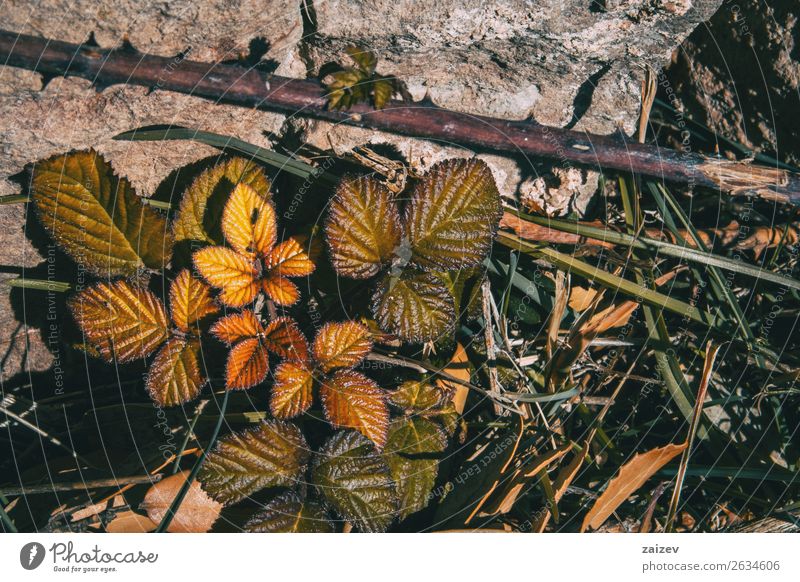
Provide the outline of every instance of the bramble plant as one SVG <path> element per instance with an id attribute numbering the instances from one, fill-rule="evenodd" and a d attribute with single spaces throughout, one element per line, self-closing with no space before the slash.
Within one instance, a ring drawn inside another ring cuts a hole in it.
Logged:
<path id="1" fill-rule="evenodd" d="M 424 342 L 439 339 L 452 328 L 461 305 L 461 293 L 465 277 L 472 276 L 488 255 L 501 215 L 500 197 L 491 171 L 483 161 L 474 159 L 446 160 L 435 165 L 416 185 L 402 208 L 401 201 L 378 178 L 364 177 L 342 181 L 332 201 L 325 229 L 333 266 L 340 276 L 356 279 L 368 279 L 380 275 L 371 302 L 372 311 L 380 327 L 409 341 Z"/>
<path id="2" fill-rule="evenodd" d="M 371 331 L 380 327 L 411 341 L 430 341 L 446 331 L 455 319 L 459 273 L 473 276 L 489 250 L 499 214 L 499 197 L 488 167 L 478 160 L 453 160 L 438 164 L 419 182 L 404 209 L 385 185 L 370 177 L 344 181 L 337 190 L 325 228 L 336 273 L 359 279 L 383 274 L 372 302 L 377 322 L 324 322 L 310 345 L 296 319 L 276 312 L 300 303 L 301 292 L 291 278 L 310 277 L 317 267 L 298 236 L 278 240 L 279 227 L 269 181 L 259 166 L 241 158 L 227 159 L 202 172 L 184 192 L 172 222 L 140 198 L 125 177 L 117 177 L 102 156 L 91 150 L 55 157 L 35 165 L 31 191 L 39 218 L 60 247 L 100 279 L 69 298 L 68 304 L 83 335 L 82 350 L 109 363 L 122 364 L 154 356 L 146 376 L 146 390 L 159 406 L 179 406 L 197 398 L 213 374 L 214 363 L 204 356 L 203 349 L 216 340 L 228 347 L 223 386 L 228 393 L 271 384 L 268 418 L 257 427 L 221 437 L 201 460 L 196 477 L 214 503 L 236 504 L 266 488 L 286 488 L 245 524 L 252 531 L 334 531 L 330 511 L 363 531 L 384 531 L 396 517 L 404 518 L 426 506 L 435 483 L 439 461 L 459 418 L 445 389 L 412 379 L 390 392 L 356 368 L 372 353 L 375 342 L 392 337 Z M 293 418 L 310 415 L 317 400 L 332 432 L 315 453 Z M 195 271 L 183 267 L 178 245 L 202 246 L 189 255 Z M 149 280 L 156 274 L 167 280 L 165 300 Z M 281 360 L 269 376 L 271 356 Z M 163 501 L 158 501 L 159 515 L 167 514 Z M 183 512 L 179 526 L 189 523 Z"/>
<path id="3" fill-rule="evenodd" d="M 400 93 L 404 99 L 411 99 L 403 82 L 397 78 L 379 75 L 376 71 L 377 63 L 377 56 L 371 51 L 351 46 L 345 49 L 353 61 L 355 66 L 345 67 L 334 65 L 335 70 L 329 73 L 330 81 L 326 83 L 328 94 L 328 108 L 333 109 L 347 109 L 358 103 L 371 103 L 375 109 L 383 109 L 395 93 Z"/>

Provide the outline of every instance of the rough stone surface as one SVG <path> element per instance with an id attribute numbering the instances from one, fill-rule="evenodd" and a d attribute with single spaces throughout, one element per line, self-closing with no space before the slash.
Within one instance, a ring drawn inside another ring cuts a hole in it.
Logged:
<path id="1" fill-rule="evenodd" d="M 667 72 L 667 76 L 686 114 L 715 131 L 719 136 L 739 142 L 756 151 L 774 155 L 786 162 L 800 165 L 800 150 L 797 137 L 800 133 L 800 117 L 797 112 L 800 101 L 800 26 L 800 4 L 789 1 L 765 3 L 759 0 L 727 0 L 706 26 L 700 27 L 682 44 Z"/>
<path id="2" fill-rule="evenodd" d="M 258 57 L 277 62 L 279 74 L 301 77 L 316 73 L 325 62 L 342 59 L 344 46 L 354 44 L 374 49 L 379 57 L 379 72 L 404 78 L 417 100 L 427 95 L 435 104 L 461 111 L 517 119 L 532 118 L 541 123 L 608 134 L 618 128 L 631 132 L 638 114 L 641 71 L 645 63 L 660 68 L 673 50 L 699 22 L 709 17 L 722 0 L 572 0 L 502 1 L 457 0 L 423 3 L 410 0 L 318 1 L 304 9 L 301 1 L 122 0 L 100 3 L 90 0 L 7 0 L 0 8 L 3 28 L 74 42 L 85 42 L 92 32 L 100 47 L 118 46 L 125 38 L 141 51 L 169 56 L 188 51 L 189 58 L 207 61 L 234 60 L 248 51 L 254 38 L 264 38 L 269 49 Z M 42 79 L 33 73 L 0 66 L 0 195 L 19 194 L 19 182 L 13 179 L 28 163 L 70 150 L 96 147 L 147 196 L 173 169 L 211 154 L 214 150 L 186 142 L 148 143 L 111 142 L 114 134 L 143 125 L 173 123 L 232 135 L 260 145 L 269 145 L 264 132 L 279 133 L 291 124 L 310 143 L 328 150 L 332 141 L 339 151 L 367 143 L 392 143 L 422 171 L 444 157 L 472 155 L 465 149 L 307 120 L 286 121 L 281 115 L 221 105 L 189 96 L 118 85 L 99 92 L 80 79 L 54 79 L 42 90 Z M 542 177 L 542 168 L 524 160 L 481 154 L 489 163 L 505 196 L 539 195 L 541 205 L 556 214 L 584 208 L 595 188 L 597 175 L 561 168 Z M 6 379 L 24 369 L 43 370 L 52 362 L 40 334 L 18 324 L 7 292 L 0 294 L 0 341 L 6 347 L 2 373 Z M 24 237 L 24 206 L 0 206 L 0 265 L 34 267 L 45 259 Z M 308 21 L 304 32 L 303 11 Z"/>

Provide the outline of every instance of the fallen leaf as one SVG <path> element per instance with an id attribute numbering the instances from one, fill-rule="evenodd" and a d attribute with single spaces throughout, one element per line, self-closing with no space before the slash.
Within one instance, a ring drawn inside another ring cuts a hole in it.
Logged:
<path id="1" fill-rule="evenodd" d="M 469 383 L 471 374 L 468 356 L 462 345 L 459 342 L 449 364 L 444 368 L 443 372 L 449 375 Z M 463 413 L 469 389 L 465 386 L 444 378 L 438 378 L 435 383 L 446 393 L 452 394 L 452 401 L 456 411 L 459 415 Z"/>
<path id="2" fill-rule="evenodd" d="M 586 531 L 587 528 L 598 529 L 615 510 L 647 481 L 654 474 L 668 463 L 686 448 L 686 443 L 671 444 L 651 450 L 645 453 L 637 454 L 621 468 L 617 476 L 613 478 L 585 517 L 580 531 Z"/>
<path id="3" fill-rule="evenodd" d="M 147 516 L 130 511 L 125 511 L 118 514 L 105 528 L 106 533 L 148 533 L 156 529 L 157 525 Z"/>
<path id="4" fill-rule="evenodd" d="M 200 533 L 209 531 L 219 516 L 223 505 L 210 497 L 202 488 L 200 483 L 195 480 L 191 484 L 185 496 L 167 529 L 170 533 Z M 153 485 L 146 494 L 142 506 L 146 511 L 150 520 L 156 524 L 161 522 L 187 478 L 189 471 L 183 471 L 164 479 Z"/>

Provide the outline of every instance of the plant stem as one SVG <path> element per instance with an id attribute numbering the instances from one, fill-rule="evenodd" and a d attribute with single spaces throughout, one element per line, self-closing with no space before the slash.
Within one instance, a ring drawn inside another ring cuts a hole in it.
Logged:
<path id="1" fill-rule="evenodd" d="M 544 126 L 528 121 L 512 121 L 462 113 L 437 107 L 427 101 L 412 103 L 392 101 L 378 112 L 368 105 L 356 105 L 347 112 L 327 108 L 328 95 L 325 88 L 315 81 L 288 78 L 241 66 L 183 60 L 176 64 L 175 58 L 141 54 L 128 46 L 125 50 L 103 49 L 0 30 L 0 58 L 4 64 L 55 76 L 78 76 L 103 86 L 123 83 L 184 93 L 213 100 L 316 118 L 420 138 L 429 138 L 465 146 L 521 155 L 567 161 L 572 164 L 652 176 L 658 179 L 692 184 L 736 193 L 751 193 L 773 201 L 800 203 L 800 176 L 775 166 L 759 166 L 744 162 L 733 162 L 639 143 L 621 134 L 603 136 Z M 164 77 L 165 69 L 172 72 Z"/>
<path id="2" fill-rule="evenodd" d="M 213 433 L 206 448 L 193 466 L 187 478 L 167 511 L 158 527 L 156 528 L 155 533 L 163 533 L 167 530 L 204 462 L 209 452 L 216 442 L 222 425 L 224 421 L 230 394 L 230 390 L 226 390 L 224 394 L 218 420 Z"/>

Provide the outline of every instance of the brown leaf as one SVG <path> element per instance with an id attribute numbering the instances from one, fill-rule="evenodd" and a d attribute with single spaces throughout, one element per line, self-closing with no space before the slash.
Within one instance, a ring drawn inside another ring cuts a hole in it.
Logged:
<path id="1" fill-rule="evenodd" d="M 340 370 L 324 380 L 320 393 L 326 415 L 330 423 L 337 427 L 355 429 L 373 441 L 378 449 L 382 449 L 386 442 L 389 424 L 389 414 L 384 391 L 373 381 L 360 373 L 350 370 Z"/>
<path id="2" fill-rule="evenodd" d="M 209 531 L 219 516 L 223 505 L 210 497 L 202 488 L 199 482 L 195 480 L 191 484 L 185 496 L 166 531 L 176 533 L 200 533 Z M 160 481 L 151 487 L 145 496 L 142 506 L 147 512 L 150 519 L 157 524 L 161 522 L 187 478 L 189 471 L 183 471 Z"/>
<path id="3" fill-rule="evenodd" d="M 275 379 L 272 389 L 272 393 L 270 401 L 270 410 L 275 418 L 287 419 L 301 414 L 311 407 L 313 395 L 313 378 L 312 371 L 302 364 L 290 361 L 281 363 L 274 372 Z"/>
<path id="4" fill-rule="evenodd" d="M 598 529 L 615 510 L 647 481 L 651 477 L 686 448 L 686 443 L 666 445 L 641 454 L 637 454 L 621 468 L 617 476 L 613 478 L 585 517 L 580 531 L 584 531 L 588 528 Z"/>
<path id="5" fill-rule="evenodd" d="M 357 365 L 371 352 L 373 344 L 370 332 L 366 326 L 354 321 L 326 323 L 318 333 L 313 344 L 313 350 L 314 356 L 321 369 L 326 373 L 338 368 L 351 368 Z"/>

